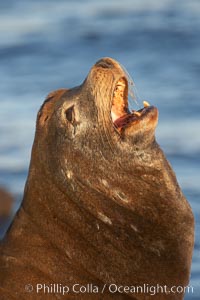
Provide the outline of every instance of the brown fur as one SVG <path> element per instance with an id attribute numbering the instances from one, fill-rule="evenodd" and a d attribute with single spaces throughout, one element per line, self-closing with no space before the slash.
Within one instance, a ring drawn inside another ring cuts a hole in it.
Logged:
<path id="1" fill-rule="evenodd" d="M 75 283 L 85 284 L 92 283 L 102 287 L 104 283 L 131 286 L 147 284 L 151 285 L 186 286 L 189 280 L 193 243 L 194 222 L 192 212 L 178 185 L 175 175 L 161 150 L 155 140 L 154 133 L 158 118 L 157 110 L 153 109 L 141 122 L 124 130 L 121 137 L 114 127 L 110 115 L 114 86 L 124 72 L 117 62 L 109 58 L 104 58 L 95 64 L 83 84 L 73 89 L 54 92 L 44 104 L 38 114 L 35 140 L 33 146 L 30 167 L 22 204 L 8 233 L 1 247 L 0 299 L 127 299 L 144 299 L 169 300 L 183 299 L 183 294 L 157 294 L 153 297 L 148 294 L 110 294 L 107 289 L 104 294 L 70 294 L 63 297 L 61 295 L 28 293 L 24 289 L 25 284 L 31 284 L 35 287 L 36 283 L 62 283 L 69 286 Z M 69 107 L 73 111 L 73 115 L 65 119 Z"/>

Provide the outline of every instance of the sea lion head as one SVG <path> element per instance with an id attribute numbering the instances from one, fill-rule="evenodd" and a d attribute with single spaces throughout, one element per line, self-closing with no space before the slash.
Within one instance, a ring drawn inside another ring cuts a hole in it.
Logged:
<path id="1" fill-rule="evenodd" d="M 99 153 L 113 165 L 113 153 L 117 154 L 117 160 L 124 164 L 137 153 L 152 147 L 155 143 L 155 130 L 158 120 L 158 111 L 156 107 L 148 105 L 137 111 L 130 111 L 128 105 L 128 91 L 129 87 L 127 74 L 123 67 L 116 61 L 110 58 L 103 58 L 96 63 L 91 69 L 86 79 L 80 86 L 66 90 L 61 90 L 54 92 L 49 95 L 38 113 L 36 136 L 35 144 L 42 144 L 44 149 L 45 145 L 49 146 L 41 152 L 40 150 L 41 163 L 45 163 L 46 159 L 53 161 L 50 157 L 57 154 L 62 151 L 63 153 L 58 156 L 56 160 L 63 158 L 66 161 L 70 157 L 76 153 L 76 159 L 81 156 L 85 157 L 87 152 L 90 157 L 97 155 L 99 160 Z M 39 139 L 37 139 L 37 133 L 39 133 Z"/>

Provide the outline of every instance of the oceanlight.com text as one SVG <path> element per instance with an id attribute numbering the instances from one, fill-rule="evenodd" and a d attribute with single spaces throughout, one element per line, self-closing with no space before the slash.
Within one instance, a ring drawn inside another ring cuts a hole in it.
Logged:
<path id="1" fill-rule="evenodd" d="M 101 286 L 95 285 L 97 284 L 89 283 L 84 285 L 77 283 L 72 285 L 57 283 L 46 284 L 44 283 L 39 283 L 35 285 L 29 284 L 25 285 L 25 291 L 29 293 L 44 294 L 56 294 L 65 295 L 70 293 L 75 294 L 99 294 L 108 293 L 113 294 L 117 293 L 126 294 L 147 294 L 153 296 L 157 294 L 172 294 L 193 293 L 195 289 L 191 286 L 173 286 L 169 287 L 166 285 L 160 285 L 158 284 L 154 286 L 149 284 L 145 284 L 136 286 L 133 285 L 131 286 L 115 284 L 116 283 L 109 284 L 105 284 Z"/>

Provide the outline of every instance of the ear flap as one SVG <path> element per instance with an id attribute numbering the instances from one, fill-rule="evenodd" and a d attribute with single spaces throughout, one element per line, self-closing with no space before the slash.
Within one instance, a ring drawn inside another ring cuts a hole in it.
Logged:
<path id="1" fill-rule="evenodd" d="M 67 90 L 68 89 L 60 89 L 55 91 L 54 91 L 49 94 L 48 95 L 45 100 L 40 109 L 38 113 L 38 117 L 37 122 L 38 122 L 40 126 L 44 126 L 45 122 L 47 121 L 49 117 L 52 113 L 53 109 L 52 109 L 55 103 L 56 102 L 58 101 Z"/>

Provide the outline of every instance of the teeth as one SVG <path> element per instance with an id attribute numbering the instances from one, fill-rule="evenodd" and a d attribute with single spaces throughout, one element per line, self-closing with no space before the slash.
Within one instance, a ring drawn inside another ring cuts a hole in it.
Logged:
<path id="1" fill-rule="evenodd" d="M 138 116 L 141 116 L 141 113 L 137 111 L 134 111 L 134 114 Z"/>
<path id="2" fill-rule="evenodd" d="M 149 107 L 150 105 L 147 101 L 143 101 L 144 108 L 145 107 Z"/>
<path id="3" fill-rule="evenodd" d="M 117 83 L 117 85 L 125 86 L 126 85 L 124 80 L 119 80 Z"/>
<path id="4" fill-rule="evenodd" d="M 120 91 L 118 90 L 123 91 L 125 87 L 125 83 L 124 85 L 122 84 L 117 84 L 117 87 L 116 85 L 115 91 Z"/>

